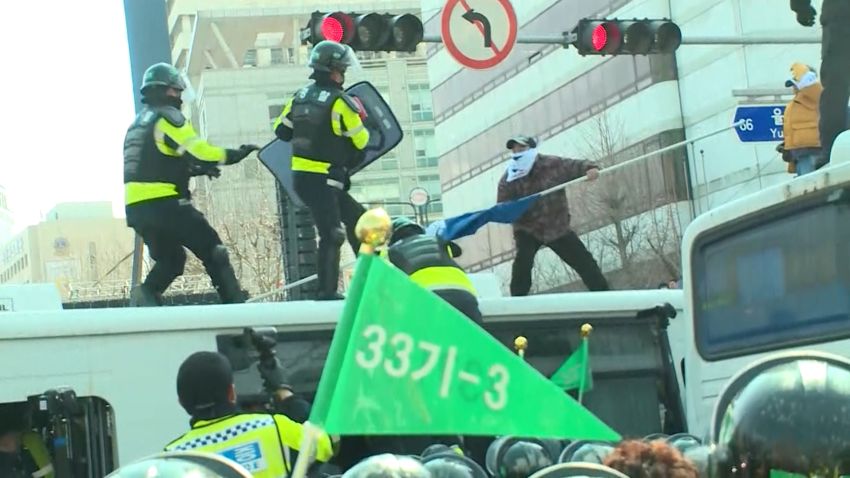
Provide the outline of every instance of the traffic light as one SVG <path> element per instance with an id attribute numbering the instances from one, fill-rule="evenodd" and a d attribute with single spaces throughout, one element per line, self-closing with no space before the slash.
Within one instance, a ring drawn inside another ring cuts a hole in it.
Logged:
<path id="1" fill-rule="evenodd" d="M 302 32 L 302 41 L 307 41 L 314 45 L 324 40 L 329 40 L 349 45 L 356 51 L 415 51 L 418 45 L 423 40 L 424 30 L 422 21 L 414 14 L 364 13 L 324 12 L 315 11 L 312 15 L 307 27 Z"/>
<path id="2" fill-rule="evenodd" d="M 641 55 L 664 53 L 671 53 L 677 50 L 681 44 L 682 36 L 680 28 L 674 23 L 667 19 L 581 19 L 573 32 L 575 36 L 574 45 L 581 55 L 618 55 L 622 54 Z"/>

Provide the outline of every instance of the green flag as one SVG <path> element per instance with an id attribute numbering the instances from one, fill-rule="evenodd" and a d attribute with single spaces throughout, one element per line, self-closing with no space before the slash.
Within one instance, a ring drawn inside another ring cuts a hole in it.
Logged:
<path id="1" fill-rule="evenodd" d="M 588 339 L 583 337 L 577 350 L 571 354 L 552 376 L 551 381 L 564 390 L 569 390 L 578 389 L 580 396 L 592 389 L 593 385 L 592 377 L 592 373 L 589 360 Z"/>
<path id="2" fill-rule="evenodd" d="M 416 434 L 510 435 L 595 440 L 620 440 L 618 434 L 472 321 L 432 293 L 416 285 L 402 272 L 381 260 L 362 260 L 355 273 L 354 281 L 343 316 L 335 334 L 310 419 L 331 434 Z"/>
<path id="3" fill-rule="evenodd" d="M 343 359 L 348 349 L 354 319 L 362 297 L 371 262 L 376 258 L 370 254 L 365 254 L 359 256 L 349 289 L 348 296 L 345 302 L 342 316 L 336 327 L 319 383 L 317 391 L 326 390 L 331 391 L 336 388 Z M 324 419 L 327 415 L 330 404 L 331 393 L 317 393 L 311 409 L 310 421 L 320 427 L 324 425 Z"/>

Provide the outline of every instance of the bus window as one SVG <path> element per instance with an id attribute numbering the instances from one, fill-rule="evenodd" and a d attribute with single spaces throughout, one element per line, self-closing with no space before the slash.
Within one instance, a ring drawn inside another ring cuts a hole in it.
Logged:
<path id="1" fill-rule="evenodd" d="M 73 476 L 83 478 L 94 478 L 104 476 L 116 468 L 116 438 L 114 430 L 114 418 L 112 409 L 106 401 L 97 397 L 77 397 L 73 390 L 65 388 L 47 390 L 44 394 L 31 396 L 20 402 L 0 403 L 0 443 L 8 453 L 18 453 L 19 466 L 34 476 L 42 476 L 41 472 L 52 469 L 55 476 Z M 5 476 L 2 467 L 0 467 L 0 475 Z"/>
<path id="2" fill-rule="evenodd" d="M 850 315 L 850 207 L 848 190 L 820 192 L 816 198 L 801 204 L 783 206 L 781 210 L 765 213 L 754 219 L 748 219 L 720 232 L 712 232 L 696 240 L 693 255 L 693 309 L 697 346 L 700 355 L 707 360 L 718 360 L 795 346 L 850 337 L 850 330 L 846 325 Z"/>

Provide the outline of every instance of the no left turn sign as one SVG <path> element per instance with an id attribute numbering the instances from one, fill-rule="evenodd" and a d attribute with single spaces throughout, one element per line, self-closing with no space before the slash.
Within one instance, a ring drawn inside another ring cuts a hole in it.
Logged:
<path id="1" fill-rule="evenodd" d="M 518 25 L 515 12 L 509 0 L 448 0 L 442 11 L 441 24 L 441 36 L 446 49 L 453 58 L 464 66 L 474 69 L 487 69 L 496 66 L 510 54 L 516 42 Z"/>

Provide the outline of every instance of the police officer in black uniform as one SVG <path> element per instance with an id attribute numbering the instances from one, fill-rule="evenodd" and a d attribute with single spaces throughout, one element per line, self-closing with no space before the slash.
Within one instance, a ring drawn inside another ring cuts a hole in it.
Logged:
<path id="1" fill-rule="evenodd" d="M 369 132 L 362 120 L 365 115 L 361 105 L 343 91 L 346 70 L 357 62 L 352 50 L 345 45 L 323 40 L 312 48 L 309 65 L 313 70 L 311 77 L 315 82 L 298 91 L 287 103 L 275 124 L 275 134 L 280 140 L 292 142 L 292 167 L 295 192 L 310 210 L 319 233 L 318 270 L 318 300 L 336 300 L 344 298 L 337 292 L 341 246 L 347 237 L 356 255 L 360 246 L 354 231 L 358 219 L 366 209 L 347 193 L 350 187 L 349 170 L 362 159 L 362 151 L 369 143 Z"/>
<path id="2" fill-rule="evenodd" d="M 124 148 L 125 205 L 127 222 L 144 240 L 155 263 L 142 285 L 132 291 L 131 305 L 149 306 L 162 304 L 161 295 L 177 277 L 183 274 L 186 258 L 185 247 L 192 251 L 202 262 L 223 303 L 244 303 L 244 295 L 230 262 L 227 250 L 216 232 L 201 213 L 190 204 L 189 178 L 199 175 L 218 176 L 217 165 L 235 165 L 259 147 L 252 145 L 243 145 L 238 149 L 226 149 L 211 145 L 199 136 L 181 112 L 181 95 L 186 86 L 175 67 L 166 63 L 157 63 L 146 70 L 141 88 L 143 107 L 126 133 Z"/>
<path id="3" fill-rule="evenodd" d="M 445 241 L 436 236 L 425 235 L 425 230 L 418 224 L 406 217 L 400 217 L 393 220 L 391 237 L 388 246 L 387 255 L 390 262 L 408 275 L 415 283 L 433 292 L 477 323 L 482 324 L 482 317 L 478 303 L 476 290 L 463 269 L 453 259 L 460 255 L 461 250 L 455 243 Z"/>
<path id="4" fill-rule="evenodd" d="M 823 0 L 820 22 L 823 28 L 822 43 L 822 61 L 820 75 L 822 85 L 824 89 L 820 101 L 820 116 L 819 127 L 823 156 L 821 166 L 829 161 L 829 156 L 836 137 L 848 128 L 848 102 L 850 98 L 850 45 L 850 0 Z M 817 12 L 811 4 L 811 0 L 790 0 L 791 8 L 796 14 L 798 23 L 809 28 L 814 25 Z"/>

